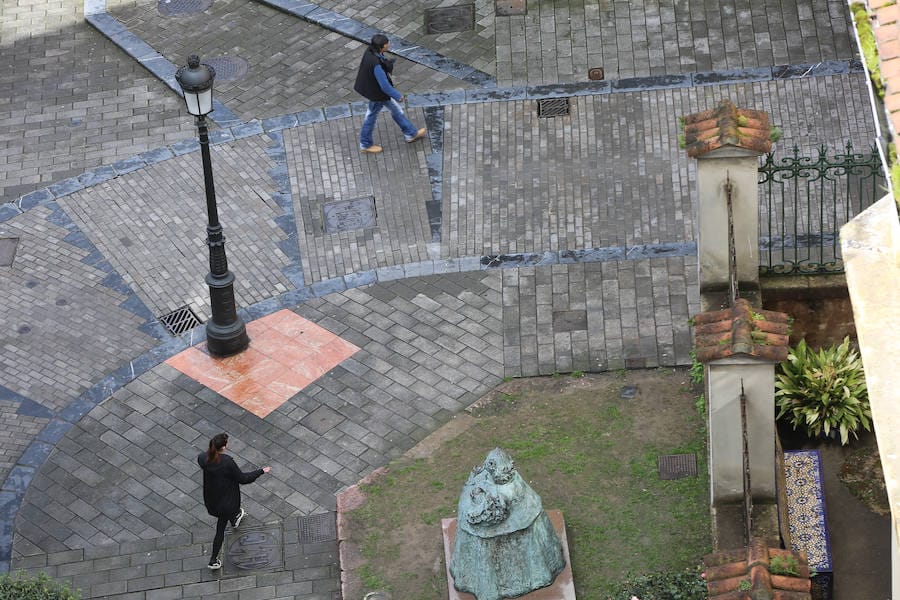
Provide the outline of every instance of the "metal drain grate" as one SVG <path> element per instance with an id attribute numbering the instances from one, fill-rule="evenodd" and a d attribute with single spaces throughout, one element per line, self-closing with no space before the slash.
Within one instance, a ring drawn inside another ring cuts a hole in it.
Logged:
<path id="1" fill-rule="evenodd" d="M 569 115 L 570 103 L 570 98 L 552 98 L 548 99 L 538 100 L 538 116 L 542 118 L 546 118 Z"/>
<path id="2" fill-rule="evenodd" d="M 158 0 L 158 11 L 160 15 L 167 17 L 176 17 L 197 14 L 204 12 L 211 6 L 213 0 Z"/>
<path id="3" fill-rule="evenodd" d="M 203 323 L 193 312 L 187 305 L 178 309 L 159 318 L 160 322 L 165 326 L 168 331 L 174 335 L 180 335 Z"/>
<path id="4" fill-rule="evenodd" d="M 337 540 L 335 513 L 325 513 L 301 517 L 298 519 L 299 523 L 299 543 L 302 544 L 314 543 Z"/>
<path id="5" fill-rule="evenodd" d="M 660 479 L 665 480 L 669 480 L 697 476 L 697 462 L 695 454 L 680 454 L 676 455 L 662 455 L 658 457 L 658 466 Z"/>
<path id="6" fill-rule="evenodd" d="M 8 267 L 12 266 L 19 241 L 19 238 L 2 238 L 0 241 L 0 267 Z"/>
<path id="7" fill-rule="evenodd" d="M 214 69 L 216 81 L 236 81 L 242 79 L 249 72 L 249 65 L 246 60 L 238 56 L 229 56 L 225 57 L 218 57 L 206 59 L 203 62 Z"/>

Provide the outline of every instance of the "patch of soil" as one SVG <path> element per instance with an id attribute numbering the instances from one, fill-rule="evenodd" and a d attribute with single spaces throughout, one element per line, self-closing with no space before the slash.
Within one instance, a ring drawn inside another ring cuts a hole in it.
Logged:
<path id="1" fill-rule="evenodd" d="M 627 574 L 694 567 L 711 547 L 704 423 L 697 412 L 687 369 L 659 369 L 613 373 L 519 379 L 504 383 L 408 453 L 358 487 L 366 495 L 363 505 L 341 516 L 342 555 L 358 557 L 352 570 L 344 573 L 346 600 L 362 599 L 368 591 L 387 590 L 394 600 L 442 600 L 447 597 L 441 519 L 455 517 L 458 495 L 470 471 L 495 446 L 509 450 L 521 475 L 542 498 L 545 509 L 563 510 L 578 600 L 600 600 L 611 596 Z M 676 480 L 658 479 L 658 455 L 696 453 L 699 476 Z M 623 386 L 638 386 L 636 398 L 623 399 Z"/>
<path id="2" fill-rule="evenodd" d="M 848 455 L 844 462 L 839 474 L 840 480 L 847 486 L 848 490 L 870 510 L 875 513 L 882 516 L 890 516 L 890 509 L 881 461 L 877 446 L 873 445 L 858 448 Z"/>

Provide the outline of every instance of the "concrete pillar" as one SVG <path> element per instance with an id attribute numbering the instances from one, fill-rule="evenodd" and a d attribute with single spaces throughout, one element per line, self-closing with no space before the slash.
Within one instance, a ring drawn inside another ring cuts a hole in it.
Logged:
<path id="1" fill-rule="evenodd" d="M 740 398 L 742 386 L 747 400 L 746 412 L 748 435 L 751 494 L 755 503 L 774 503 L 776 496 L 774 402 L 774 364 L 750 358 L 733 357 L 709 363 L 707 371 L 707 396 L 709 400 L 709 456 L 711 502 L 713 506 L 741 502 L 743 498 L 743 447 L 741 407 Z"/>
<path id="2" fill-rule="evenodd" d="M 738 282 L 742 289 L 758 289 L 759 253 L 758 249 L 759 231 L 758 196 L 758 159 L 761 153 L 737 147 L 723 147 L 697 157 L 698 180 L 698 247 L 701 293 L 727 289 L 729 285 L 729 261 L 730 263 L 727 186 L 730 181 Z"/>

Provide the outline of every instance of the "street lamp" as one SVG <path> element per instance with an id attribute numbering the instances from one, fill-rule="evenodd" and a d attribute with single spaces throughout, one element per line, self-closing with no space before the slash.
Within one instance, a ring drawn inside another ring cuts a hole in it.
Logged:
<path id="1" fill-rule="evenodd" d="M 210 273 L 205 277 L 210 290 L 212 316 L 206 325 L 208 352 L 215 356 L 229 356 L 247 349 L 249 339 L 244 322 L 237 313 L 233 287 L 234 276 L 228 269 L 223 231 L 219 222 L 212 171 L 206 115 L 212 111 L 212 89 L 215 73 L 214 68 L 202 63 L 197 55 L 191 55 L 188 59 L 188 65 L 179 68 L 175 76 L 183 92 L 188 112 L 197 117 L 208 215 L 207 240 L 209 253 Z"/>

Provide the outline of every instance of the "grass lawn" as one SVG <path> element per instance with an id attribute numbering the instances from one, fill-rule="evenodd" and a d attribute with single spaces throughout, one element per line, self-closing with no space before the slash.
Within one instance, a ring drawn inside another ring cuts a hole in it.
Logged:
<path id="1" fill-rule="evenodd" d="M 368 498 L 364 506 L 349 514 L 349 541 L 359 547 L 364 562 L 358 571 L 365 591 L 387 590 L 395 600 L 444 600 L 447 596 L 440 519 L 455 516 L 458 495 L 473 465 L 480 464 L 491 449 L 500 445 L 511 454 L 521 475 L 542 498 L 545 509 L 561 509 L 565 519 L 578 600 L 605 600 L 620 592 L 625 575 L 694 568 L 711 547 L 705 431 L 686 369 L 658 369 L 599 374 L 523 379 L 505 383 L 474 407 L 458 435 L 430 448 L 426 458 L 405 457 L 392 462 L 386 472 L 362 487 Z M 696 453 L 699 477 L 665 481 L 658 478 L 658 455 Z M 622 386 L 638 386 L 637 398 L 621 399 Z"/>

